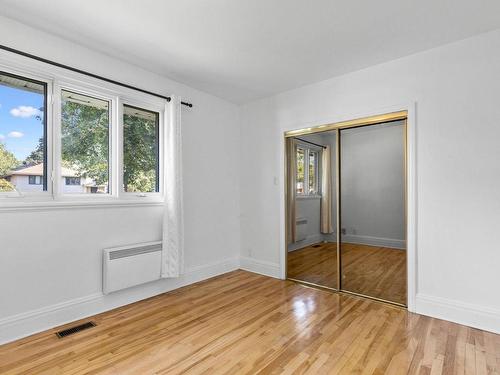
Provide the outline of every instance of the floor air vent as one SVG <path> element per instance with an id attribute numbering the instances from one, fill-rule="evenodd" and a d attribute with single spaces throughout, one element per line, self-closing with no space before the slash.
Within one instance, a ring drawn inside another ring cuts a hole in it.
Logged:
<path id="1" fill-rule="evenodd" d="M 318 248 L 322 246 L 323 245 L 317 244 L 311 246 L 314 248 Z"/>
<path id="2" fill-rule="evenodd" d="M 58 332 L 55 334 L 60 338 L 62 338 L 76 333 L 96 326 L 95 322 L 90 321 L 77 326 L 72 327 Z"/>

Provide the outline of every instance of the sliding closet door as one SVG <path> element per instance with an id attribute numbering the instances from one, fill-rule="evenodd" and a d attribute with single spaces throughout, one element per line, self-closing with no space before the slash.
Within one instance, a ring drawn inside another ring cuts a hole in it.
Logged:
<path id="1" fill-rule="evenodd" d="M 336 179 L 335 175 L 336 157 L 336 132 L 332 131 L 319 134 L 309 135 L 287 139 L 287 231 L 288 235 L 287 256 L 287 278 L 331 289 L 337 289 L 337 247 L 335 234 L 336 222 Z"/>
<path id="2" fill-rule="evenodd" d="M 396 303 L 406 305 L 407 299 L 405 217 L 405 121 L 393 122 L 340 130 L 340 215 L 341 289 L 347 291 Z"/>

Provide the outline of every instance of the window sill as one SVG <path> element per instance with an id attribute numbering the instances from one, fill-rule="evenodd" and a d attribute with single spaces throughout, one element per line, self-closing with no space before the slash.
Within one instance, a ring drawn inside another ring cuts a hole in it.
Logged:
<path id="1" fill-rule="evenodd" d="M 298 195 L 297 194 L 296 199 L 320 199 L 323 197 L 320 195 L 316 194 L 314 195 Z"/>
<path id="2" fill-rule="evenodd" d="M 163 206 L 164 204 L 163 200 L 140 199 L 119 199 L 115 200 L 64 200 L 58 201 L 54 200 L 46 201 L 30 201 L 20 202 L 19 200 L 15 202 L 10 202 L 0 201 L 0 212 L 15 212 L 38 211 L 54 210 L 77 209 L 102 208 L 129 207 Z"/>

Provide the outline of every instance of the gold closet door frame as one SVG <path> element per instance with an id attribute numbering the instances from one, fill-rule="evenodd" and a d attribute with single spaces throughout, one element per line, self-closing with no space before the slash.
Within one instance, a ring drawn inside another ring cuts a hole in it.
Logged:
<path id="1" fill-rule="evenodd" d="M 285 275 L 286 279 L 308 286 L 329 290 L 339 293 L 361 297 L 396 306 L 406 308 L 408 303 L 404 304 L 342 289 L 341 274 L 341 251 L 340 224 L 341 214 L 340 181 L 340 130 L 344 129 L 367 126 L 404 120 L 404 137 L 403 141 L 404 145 L 404 196 L 405 202 L 404 207 L 406 252 L 408 249 L 408 183 L 408 133 L 407 129 L 408 117 L 408 110 L 400 111 L 366 117 L 334 123 L 327 124 L 295 130 L 284 132 L 285 146 L 287 138 L 336 130 L 336 198 L 337 208 L 336 213 L 337 223 L 336 227 L 337 267 L 337 288 L 326 287 L 321 285 L 288 277 L 288 245 L 285 240 Z M 288 183 L 287 168 L 288 164 L 286 148 L 284 157 L 285 165 L 285 203 L 287 200 Z M 408 268 L 407 266 L 406 277 L 406 297 L 408 302 Z M 288 220 L 288 215 L 287 204 L 285 204 L 285 219 Z M 285 238 L 288 238 L 287 227 L 285 225 Z M 406 260 L 408 265 L 408 253 L 406 253 L 407 258 Z"/>

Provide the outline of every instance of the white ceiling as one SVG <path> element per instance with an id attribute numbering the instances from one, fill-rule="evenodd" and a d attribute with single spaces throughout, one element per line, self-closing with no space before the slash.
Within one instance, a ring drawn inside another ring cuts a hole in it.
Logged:
<path id="1" fill-rule="evenodd" d="M 500 1 L 494 0 L 178 0 L 43 0 L 0 0 L 0 14 L 133 63 L 236 103 L 242 103 L 424 50 L 500 27 Z"/>

